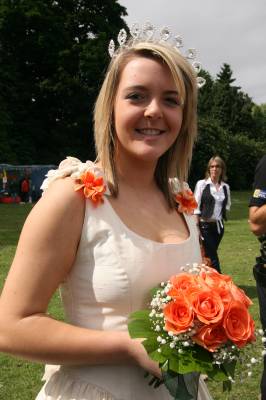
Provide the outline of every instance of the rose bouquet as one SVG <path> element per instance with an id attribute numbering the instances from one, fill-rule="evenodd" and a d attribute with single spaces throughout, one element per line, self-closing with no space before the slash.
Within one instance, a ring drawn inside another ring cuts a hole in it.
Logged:
<path id="1" fill-rule="evenodd" d="M 224 390 L 231 388 L 236 364 L 241 355 L 241 348 L 255 340 L 255 325 L 248 309 L 252 302 L 241 289 L 234 284 L 230 276 L 220 274 L 215 270 L 205 265 L 194 264 L 190 269 L 172 277 L 158 288 L 153 289 L 153 294 L 149 309 L 135 312 L 130 316 L 129 327 L 129 332 L 132 338 L 143 338 L 143 344 L 151 359 L 158 362 L 162 370 L 163 382 L 175 399 L 196 399 L 199 374 L 205 374 L 211 379 L 222 381 Z M 155 386 L 159 384 L 158 380 L 154 379 Z"/>

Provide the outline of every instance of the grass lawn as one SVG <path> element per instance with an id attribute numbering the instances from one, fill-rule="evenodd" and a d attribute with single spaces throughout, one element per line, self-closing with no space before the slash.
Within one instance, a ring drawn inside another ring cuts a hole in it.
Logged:
<path id="1" fill-rule="evenodd" d="M 245 290 L 254 302 L 251 312 L 259 328 L 258 304 L 256 294 L 255 283 L 252 273 L 255 257 L 259 252 L 259 245 L 257 240 L 249 231 L 247 220 L 248 209 L 247 205 L 250 193 L 246 192 L 232 192 L 232 210 L 229 216 L 229 220 L 225 225 L 225 234 L 220 247 L 219 255 L 223 272 L 233 276 L 235 283 Z M 27 362 L 0 354 L 0 399 L 11 400 L 34 400 L 37 392 L 41 386 L 41 378 L 44 366 Z M 20 230 L 25 219 L 32 205 L 10 205 L 0 204 L 0 292 L 10 264 L 13 258 Z M 256 400 L 258 396 L 261 365 L 254 367 L 253 376 L 248 379 L 244 378 L 243 382 L 235 384 L 230 394 L 222 393 L 222 389 L 220 384 L 213 382 L 208 383 L 214 400 Z M 61 319 L 63 314 L 60 305 L 59 295 L 56 293 L 51 303 L 49 312 L 56 317 Z M 261 345 L 259 341 L 252 349 L 251 356 L 261 351 Z M 243 364 L 239 373 L 247 368 Z"/>

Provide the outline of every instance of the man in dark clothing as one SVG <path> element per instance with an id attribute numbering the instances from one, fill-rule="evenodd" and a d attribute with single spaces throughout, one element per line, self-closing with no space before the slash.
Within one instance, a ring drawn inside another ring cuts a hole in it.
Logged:
<path id="1" fill-rule="evenodd" d="M 249 221 L 251 230 L 258 238 L 261 244 L 260 255 L 256 260 L 256 264 L 253 270 L 256 281 L 259 302 L 261 323 L 265 332 L 266 330 L 266 154 L 259 162 L 256 168 L 253 187 L 254 189 L 253 195 L 249 204 Z M 261 393 L 262 395 L 261 400 L 266 400 L 266 358 L 264 358 L 264 368 L 261 381 Z"/>

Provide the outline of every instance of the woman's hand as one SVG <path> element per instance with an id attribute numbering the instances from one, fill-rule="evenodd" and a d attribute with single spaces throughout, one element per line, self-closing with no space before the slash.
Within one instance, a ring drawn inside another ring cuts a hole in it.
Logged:
<path id="1" fill-rule="evenodd" d="M 141 367 L 152 375 L 153 375 L 161 380 L 162 376 L 161 369 L 159 368 L 159 364 L 151 359 L 142 344 L 143 339 L 134 339 L 131 341 L 135 342 L 136 353 L 138 362 Z"/>
<path id="2" fill-rule="evenodd" d="M 125 342 L 129 358 L 131 363 L 136 364 L 152 375 L 160 379 L 161 379 L 162 376 L 161 371 L 159 367 L 159 364 L 151 359 L 145 349 L 142 343 L 144 339 L 131 339 L 128 333 L 126 332 L 121 333 L 124 337 Z"/>

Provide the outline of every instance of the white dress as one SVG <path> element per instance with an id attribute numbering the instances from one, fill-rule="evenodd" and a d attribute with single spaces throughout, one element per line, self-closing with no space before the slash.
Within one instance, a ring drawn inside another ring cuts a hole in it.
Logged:
<path id="1" fill-rule="evenodd" d="M 104 203 L 95 208 L 90 200 L 86 200 L 86 209 L 80 244 L 78 250 L 76 259 L 69 275 L 61 288 L 61 293 L 67 321 L 74 325 L 99 330 L 114 330 L 123 331 L 127 330 L 128 315 L 134 311 L 146 308 L 149 300 L 149 290 L 160 282 L 167 280 L 170 276 L 179 272 L 181 267 L 188 263 L 201 262 L 201 257 L 197 230 L 192 216 L 185 216 L 189 232 L 189 238 L 180 244 L 165 244 L 153 241 L 140 236 L 129 229 L 120 219 L 105 195 Z M 156 389 L 150 387 L 142 369 L 136 366 L 122 365 L 99 365 L 95 366 L 46 366 L 46 382 L 36 400 L 168 400 L 172 399 L 167 389 L 162 385 Z M 212 400 L 204 382 L 200 380 L 198 400 Z"/>

